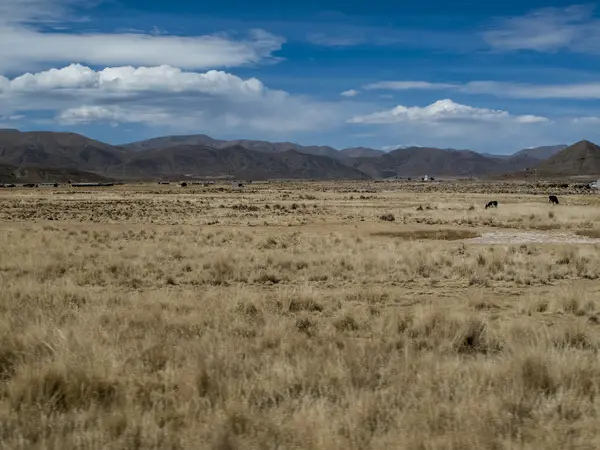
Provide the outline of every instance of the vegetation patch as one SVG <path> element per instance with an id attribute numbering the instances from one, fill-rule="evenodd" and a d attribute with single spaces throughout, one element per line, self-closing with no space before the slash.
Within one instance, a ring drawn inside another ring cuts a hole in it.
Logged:
<path id="1" fill-rule="evenodd" d="M 472 230 L 448 229 L 438 229 L 436 230 L 421 230 L 399 231 L 389 231 L 372 233 L 373 236 L 378 236 L 403 239 L 404 240 L 445 240 L 450 241 L 480 237 L 480 234 Z"/>
<path id="2" fill-rule="evenodd" d="M 591 238 L 598 239 L 600 238 L 600 229 L 586 229 L 582 230 L 578 230 L 575 232 L 577 235 Z"/>

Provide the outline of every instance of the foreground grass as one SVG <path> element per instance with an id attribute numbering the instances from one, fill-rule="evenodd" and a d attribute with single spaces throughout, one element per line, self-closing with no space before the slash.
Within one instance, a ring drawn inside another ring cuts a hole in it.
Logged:
<path id="1" fill-rule="evenodd" d="M 371 199 L 373 214 L 349 212 L 341 195 L 329 195 L 327 204 L 309 198 L 317 207 L 281 206 L 280 191 L 261 194 L 270 208 L 219 208 L 219 203 L 256 205 L 224 193 L 212 211 L 226 210 L 219 219 L 229 225 L 193 226 L 179 201 L 153 200 L 161 208 L 152 212 L 160 223 L 180 221 L 180 225 L 138 224 L 140 209 L 129 210 L 130 218 L 99 225 L 92 220 L 15 223 L 13 218 L 0 226 L 0 448 L 209 449 L 289 448 L 308 449 L 410 449 L 599 448 L 600 377 L 599 247 L 534 245 L 474 246 L 453 239 L 472 236 L 476 227 L 442 228 L 398 222 L 409 210 L 395 209 L 396 223 L 379 223 L 377 216 L 390 208 L 387 199 Z M 70 211 L 90 211 L 104 219 L 104 203 L 86 198 L 52 210 L 58 218 Z M 14 205 L 13 215 L 35 210 L 30 203 L 56 200 L 33 197 Z M 319 211 L 302 227 L 294 221 L 310 209 Z M 574 221 L 591 212 L 562 208 Z M 247 227 L 248 213 L 269 224 Z M 351 226 L 332 226 L 348 215 L 356 215 Z M 198 210 L 198 222 L 210 219 Z"/>

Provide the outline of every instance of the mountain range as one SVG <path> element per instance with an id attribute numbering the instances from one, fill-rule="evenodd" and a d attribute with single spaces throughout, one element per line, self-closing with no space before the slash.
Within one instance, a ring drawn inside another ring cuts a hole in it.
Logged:
<path id="1" fill-rule="evenodd" d="M 290 142 L 273 142 L 253 140 L 218 140 L 206 135 L 167 136 L 119 145 L 111 145 L 73 133 L 34 131 L 0 130 L 0 183 L 20 181 L 62 181 L 66 178 L 79 181 L 100 181 L 109 179 L 136 180 L 215 178 L 250 180 L 281 179 L 374 179 L 393 177 L 420 177 L 424 175 L 454 177 L 483 177 L 514 173 L 528 175 L 526 169 L 540 169 L 534 172 L 542 176 L 570 176 L 580 174 L 591 175 L 600 174 L 600 148 L 588 141 L 581 141 L 571 146 L 561 145 L 528 148 L 509 155 L 496 155 L 464 150 L 412 147 L 401 148 L 387 152 L 365 147 L 356 147 L 339 150 L 328 146 L 304 146 Z"/>

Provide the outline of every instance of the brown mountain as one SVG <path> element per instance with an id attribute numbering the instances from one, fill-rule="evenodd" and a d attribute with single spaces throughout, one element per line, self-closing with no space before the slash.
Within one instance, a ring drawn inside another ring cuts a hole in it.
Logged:
<path id="1" fill-rule="evenodd" d="M 247 149 L 263 153 L 279 153 L 294 150 L 301 153 L 322 156 L 327 156 L 335 159 L 342 160 L 346 160 L 348 156 L 329 146 L 304 146 L 290 142 L 273 142 L 257 140 L 247 140 L 243 139 L 231 140 L 222 140 L 214 139 L 207 135 L 199 134 L 200 135 L 165 136 L 121 145 L 120 147 L 124 149 L 138 152 L 148 150 L 157 150 L 175 147 L 176 146 L 201 146 L 217 148 L 219 149 L 228 147 L 241 146 Z"/>
<path id="2" fill-rule="evenodd" d="M 583 175 L 588 176 L 600 176 L 600 146 L 586 140 L 582 140 L 566 148 L 535 167 L 538 177 L 570 177 Z"/>
<path id="3" fill-rule="evenodd" d="M 158 137 L 136 142 L 120 145 L 123 149 L 135 152 L 147 151 L 167 148 L 182 145 L 191 145 L 208 146 L 216 148 L 220 148 L 225 141 L 219 140 L 203 134 L 199 134 L 197 135 L 178 135 Z"/>
<path id="4" fill-rule="evenodd" d="M 124 162 L 129 156 L 128 151 L 73 133 L 39 132 L 21 132 L 17 130 L 0 130 L 0 164 L 6 164 L 14 166 L 32 166 L 62 168 L 67 167 L 85 171 L 104 172 L 110 171 Z"/>
<path id="5" fill-rule="evenodd" d="M 278 153 L 266 153 L 250 150 L 239 145 L 217 149 L 205 146 L 183 145 L 149 151 L 138 154 L 125 165 L 125 172 L 129 177 L 144 178 L 167 177 L 230 177 L 256 180 L 272 178 L 312 179 L 368 179 L 369 177 L 363 173 L 329 157 L 303 154 L 294 150 Z"/>
<path id="6" fill-rule="evenodd" d="M 415 147 L 400 149 L 382 155 L 376 158 L 358 158 L 353 166 L 373 177 L 408 176 L 422 176 L 427 174 L 434 176 L 467 176 L 487 174 L 500 170 L 499 166 L 504 164 L 502 160 L 483 156 L 475 152 L 467 150 L 444 150 L 435 148 Z"/>
<path id="7" fill-rule="evenodd" d="M 224 176 L 251 179 L 284 178 L 342 179 L 381 178 L 400 176 L 479 176 L 518 172 L 539 165 L 539 157 L 557 150 L 558 146 L 527 149 L 511 155 L 485 155 L 468 150 L 460 150 L 419 147 L 402 148 L 388 153 L 363 147 L 350 148 L 340 151 L 328 146 L 302 146 L 289 142 L 274 142 L 246 140 L 226 141 L 214 139 L 207 135 L 166 136 L 121 146 L 112 146 L 75 133 L 21 132 L 17 130 L 0 130 L 0 163 L 14 167 L 39 167 L 90 172 L 116 178 L 143 178 L 189 176 L 215 177 Z"/>
<path id="8" fill-rule="evenodd" d="M 510 156 L 516 158 L 528 158 L 535 159 L 541 161 L 545 160 L 553 156 L 568 147 L 568 146 L 564 144 L 559 144 L 561 145 L 543 146 L 523 149 Z"/>
<path id="9" fill-rule="evenodd" d="M 339 151 L 340 153 L 347 157 L 351 158 L 372 157 L 377 157 L 386 153 L 381 150 L 374 149 L 365 147 L 354 147 L 352 148 L 347 148 Z"/>

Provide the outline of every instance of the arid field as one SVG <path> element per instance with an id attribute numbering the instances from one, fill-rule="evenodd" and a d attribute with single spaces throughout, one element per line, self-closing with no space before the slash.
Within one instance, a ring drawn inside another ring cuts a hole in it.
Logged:
<path id="1" fill-rule="evenodd" d="M 234 191 L 229 183 L 190 186 L 146 184 L 94 188 L 54 187 L 0 189 L 0 449 L 279 449 L 405 449 L 416 450 L 545 449 L 599 449 L 600 440 L 600 195 L 573 187 L 532 183 L 420 182 L 256 182 Z M 483 208 L 490 199 L 499 201 L 499 208 Z M 550 193 L 559 196 L 559 206 L 548 203 Z"/>

